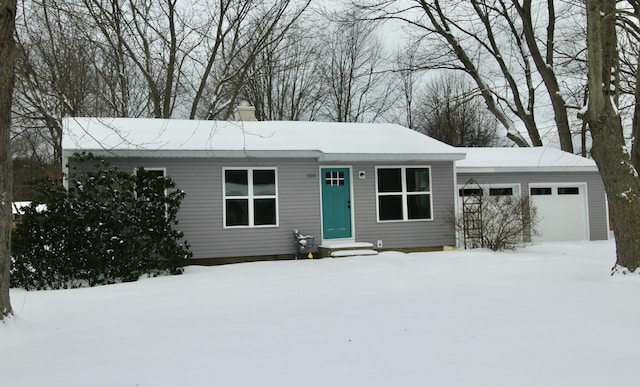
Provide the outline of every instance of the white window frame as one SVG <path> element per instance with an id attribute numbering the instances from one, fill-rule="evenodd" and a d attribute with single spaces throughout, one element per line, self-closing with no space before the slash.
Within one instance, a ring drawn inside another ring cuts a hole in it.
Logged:
<path id="1" fill-rule="evenodd" d="M 270 228 L 279 227 L 278 171 L 277 167 L 222 167 L 222 202 L 223 214 L 222 221 L 224 229 L 255 228 Z M 236 225 L 228 226 L 226 223 L 227 204 L 227 199 L 244 199 L 248 200 L 248 225 Z M 230 170 L 247 171 L 248 187 L 246 196 L 227 196 L 226 191 L 226 170 Z M 275 224 L 261 225 L 255 225 L 254 212 L 254 201 L 257 199 L 275 199 Z M 275 195 L 254 195 L 253 190 L 253 171 L 257 170 L 268 171 L 273 171 L 275 176 Z"/>
<path id="2" fill-rule="evenodd" d="M 167 171 L 165 167 L 141 167 L 146 171 L 161 171 L 163 172 L 163 176 L 166 177 L 167 175 Z M 137 175 L 138 171 L 142 168 L 135 167 L 134 170 L 134 175 L 138 176 Z"/>
<path id="3" fill-rule="evenodd" d="M 489 184 L 477 184 L 482 191 L 483 196 L 487 197 L 491 197 L 490 190 L 495 188 L 499 189 L 508 188 L 512 189 L 512 196 L 522 197 L 522 188 L 520 183 L 493 183 Z M 463 210 L 463 206 L 464 196 L 460 195 L 459 191 L 465 188 L 466 184 L 458 184 L 455 194 L 456 194 L 456 200 L 457 208 L 456 213 L 461 214 Z"/>
<path id="4" fill-rule="evenodd" d="M 432 173 L 432 169 L 430 165 L 383 165 L 375 167 L 375 180 L 376 202 L 376 218 L 378 223 L 416 222 L 433 221 L 434 217 L 433 196 Z M 403 219 L 385 220 L 380 220 L 379 205 L 379 198 L 382 196 L 400 196 L 402 197 L 402 203 Z M 402 192 L 378 192 L 379 169 L 401 169 L 401 176 Z M 430 218 L 420 219 L 408 219 L 408 196 L 417 194 L 429 195 L 430 205 Z M 427 169 L 429 172 L 429 191 L 419 192 L 407 192 L 406 169 Z"/>
<path id="5" fill-rule="evenodd" d="M 499 183 L 495 184 L 491 183 L 492 184 L 478 184 L 479 188 L 482 189 L 484 195 L 488 197 L 492 195 L 490 195 L 490 189 L 497 189 L 512 188 L 512 196 L 522 196 L 521 187 L 521 183 Z M 464 197 L 459 194 L 459 190 L 463 189 L 467 184 L 457 184 L 456 197 L 459 201 Z"/>
<path id="6" fill-rule="evenodd" d="M 165 167 L 141 167 L 146 171 L 162 171 L 163 175 L 163 177 L 167 177 L 167 171 Z M 140 168 L 136 167 L 134 169 L 134 174 L 137 179 L 138 175 L 138 172 Z M 165 193 L 164 191 L 165 197 L 168 193 L 166 189 L 165 188 Z M 134 193 L 137 198 L 137 192 L 134 192 Z"/>

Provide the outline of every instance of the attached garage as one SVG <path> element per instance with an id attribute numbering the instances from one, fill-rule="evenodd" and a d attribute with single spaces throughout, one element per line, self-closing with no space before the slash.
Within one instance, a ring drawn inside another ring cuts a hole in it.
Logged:
<path id="1" fill-rule="evenodd" d="M 538 235 L 524 235 L 525 241 L 559 241 L 602 240 L 608 238 L 608 215 L 604 187 L 595 163 L 591 160 L 547 147 L 534 148 L 463 148 L 468 157 L 456 163 L 456 175 L 458 187 L 458 205 L 460 205 L 463 192 L 459 190 L 469 181 L 473 181 L 483 190 L 483 194 L 491 194 L 491 190 L 505 192 L 504 188 L 512 187 L 512 193 L 528 196 L 537 209 L 540 220 L 537 227 Z"/>

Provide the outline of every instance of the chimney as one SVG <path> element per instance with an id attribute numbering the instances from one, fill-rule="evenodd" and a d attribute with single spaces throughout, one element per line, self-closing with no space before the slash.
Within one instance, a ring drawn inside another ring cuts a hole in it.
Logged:
<path id="1" fill-rule="evenodd" d="M 242 101 L 236 108 L 234 120 L 239 121 L 256 121 L 255 112 L 255 107 L 249 105 L 247 101 Z"/>

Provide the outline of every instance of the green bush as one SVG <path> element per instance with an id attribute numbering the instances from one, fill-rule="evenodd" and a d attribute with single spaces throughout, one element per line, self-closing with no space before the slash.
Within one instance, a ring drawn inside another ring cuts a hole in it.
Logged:
<path id="1" fill-rule="evenodd" d="M 37 198 L 26 210 L 12 235 L 12 285 L 26 289 L 63 288 L 107 284 L 124 281 L 136 281 L 142 274 L 153 275 L 163 273 L 180 274 L 185 261 L 192 255 L 182 233 L 173 227 L 178 224 L 177 213 L 185 193 L 177 188 L 170 178 L 156 175 L 140 168 L 134 176 L 121 171 L 90 155 L 76 155 L 70 160 L 69 189 L 65 190 L 58 182 L 47 180 L 36 183 Z M 43 210 L 38 204 L 46 205 Z"/>

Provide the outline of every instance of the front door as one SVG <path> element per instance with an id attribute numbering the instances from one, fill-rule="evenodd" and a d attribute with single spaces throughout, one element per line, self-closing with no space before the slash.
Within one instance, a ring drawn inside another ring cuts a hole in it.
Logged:
<path id="1" fill-rule="evenodd" d="M 352 238 L 351 212 L 351 202 L 350 177 L 349 168 L 321 168 L 323 231 L 323 239 Z"/>

